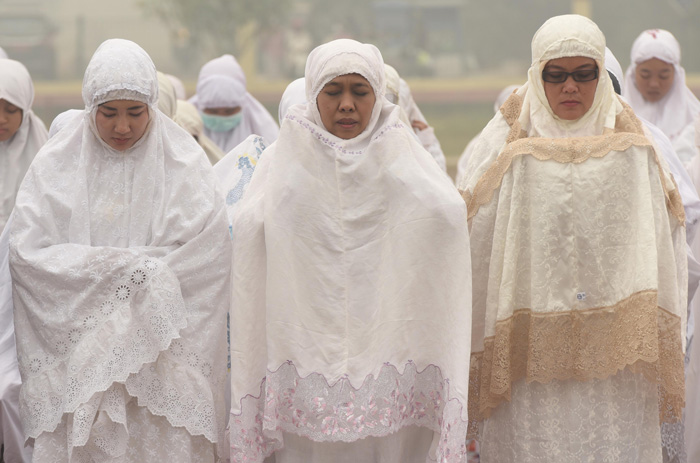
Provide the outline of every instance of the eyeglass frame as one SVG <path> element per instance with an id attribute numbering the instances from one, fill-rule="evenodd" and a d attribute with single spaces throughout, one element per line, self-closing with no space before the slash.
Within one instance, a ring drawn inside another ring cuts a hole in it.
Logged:
<path id="1" fill-rule="evenodd" d="M 542 80 L 545 82 L 558 84 L 565 83 L 568 79 L 570 77 L 576 82 L 582 83 L 586 82 L 590 82 L 598 79 L 599 75 L 599 69 L 596 65 L 596 69 L 590 69 L 576 70 L 572 72 L 558 71 L 549 71 L 543 70 L 541 76 Z M 564 79 L 560 81 L 552 81 L 545 79 L 545 74 L 549 74 L 553 72 L 559 74 L 559 73 L 565 75 Z M 581 80 L 577 79 L 575 75 L 582 72 L 591 72 L 592 70 L 594 73 L 594 77 L 590 79 L 586 80 Z"/>

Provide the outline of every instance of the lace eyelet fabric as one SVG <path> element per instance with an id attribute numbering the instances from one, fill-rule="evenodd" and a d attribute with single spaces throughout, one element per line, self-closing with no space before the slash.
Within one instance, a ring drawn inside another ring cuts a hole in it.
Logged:
<path id="1" fill-rule="evenodd" d="M 468 423 L 462 420 L 462 403 L 450 397 L 449 380 L 443 379 L 440 369 L 432 364 L 419 372 L 412 362 L 405 364 L 403 373 L 390 363 L 383 366 L 377 377 L 368 377 L 359 389 L 354 388 L 346 378 L 330 385 L 323 375 L 315 373 L 305 377 L 300 377 L 293 363 L 287 362 L 274 371 L 269 371 L 262 385 L 259 397 L 247 397 L 242 400 L 240 415 L 232 415 L 229 422 L 232 461 L 259 462 L 283 446 L 282 432 L 294 433 L 317 442 L 352 442 L 370 436 L 386 436 L 406 426 L 414 425 L 428 428 L 441 435 L 437 451 L 438 461 L 446 463 L 465 461 L 467 453 L 465 437 Z"/>

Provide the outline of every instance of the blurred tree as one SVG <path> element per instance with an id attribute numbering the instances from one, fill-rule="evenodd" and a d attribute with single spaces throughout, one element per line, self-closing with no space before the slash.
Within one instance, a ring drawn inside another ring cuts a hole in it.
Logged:
<path id="1" fill-rule="evenodd" d="M 237 54 L 253 46 L 250 41 L 273 30 L 281 22 L 285 22 L 291 9 L 292 0 L 140 0 L 140 4 L 144 11 L 162 20 L 177 39 L 190 48 L 211 50 L 217 54 L 232 53 Z"/>

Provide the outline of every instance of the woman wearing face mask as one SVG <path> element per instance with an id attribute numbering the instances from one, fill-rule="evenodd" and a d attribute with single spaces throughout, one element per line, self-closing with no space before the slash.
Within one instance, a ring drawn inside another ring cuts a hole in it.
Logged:
<path id="1" fill-rule="evenodd" d="M 679 43 L 669 31 L 658 29 L 651 29 L 642 32 L 633 44 L 631 54 L 631 64 L 626 73 L 623 89 L 623 95 L 629 102 L 636 113 L 658 127 L 674 142 L 684 128 L 700 114 L 700 102 L 686 85 L 685 70 L 680 64 L 681 52 Z"/>
<path id="2" fill-rule="evenodd" d="M 342 38 L 318 47 L 308 57 L 305 75 L 305 104 L 292 105 L 284 115 L 279 138 L 261 156 L 248 189 L 233 217 L 234 256 L 231 347 L 232 411 L 230 422 L 231 460 L 259 462 L 274 453 L 276 463 L 299 462 L 373 461 L 421 463 L 428 461 L 463 462 L 466 458 L 466 403 L 470 314 L 470 261 L 465 207 L 449 180 L 399 117 L 399 108 L 384 98 L 384 65 L 377 47 Z"/>
<path id="3" fill-rule="evenodd" d="M 511 95 L 480 135 L 460 185 L 467 203 L 471 230 L 474 298 L 469 416 L 480 433 L 482 463 L 617 461 L 631 463 L 661 463 L 662 446 L 671 459 L 683 450 L 679 423 L 684 401 L 683 361 L 687 286 L 687 265 L 683 205 L 663 159 L 632 110 L 618 98 L 604 66 L 605 36 L 591 20 L 575 14 L 551 18 L 534 34 L 528 82 Z"/>
<path id="4" fill-rule="evenodd" d="M 246 78 L 240 66 L 232 55 L 224 55 L 205 64 L 200 71 L 195 94 L 189 101 L 199 109 L 204 125 L 204 133 L 215 142 L 224 153 L 228 152 L 252 134 L 261 136 L 271 143 L 277 138 L 279 127 L 270 114 L 246 89 Z"/>
<path id="5" fill-rule="evenodd" d="M 146 52 L 133 42 L 117 39 L 105 41 L 92 56 L 82 84 L 85 107 L 81 118 L 57 132 L 37 155 L 18 194 L 10 235 L 10 268 L 13 278 L 17 347 L 23 383 L 19 401 L 26 437 L 35 441 L 34 461 L 125 461 L 214 462 L 223 452 L 226 339 L 225 313 L 229 303 L 230 249 L 225 210 L 211 167 L 193 138 L 157 109 L 158 84 L 154 65 Z"/>
<path id="6" fill-rule="evenodd" d="M 0 58 L 0 117 L 0 192 L 1 196 L 0 209 L 0 232 L 2 231 L 14 205 L 16 193 L 25 174 L 35 155 L 48 138 L 48 133 L 44 124 L 33 112 L 31 108 L 34 97 L 34 87 L 29 73 L 23 64 L 17 61 Z"/>

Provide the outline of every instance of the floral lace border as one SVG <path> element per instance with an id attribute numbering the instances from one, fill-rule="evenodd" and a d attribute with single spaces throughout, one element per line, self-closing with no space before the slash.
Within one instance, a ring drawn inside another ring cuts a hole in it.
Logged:
<path id="1" fill-rule="evenodd" d="M 450 380 L 443 377 L 439 367 L 431 364 L 419 372 L 412 361 L 407 362 L 402 373 L 392 364 L 384 364 L 376 378 L 369 374 L 359 389 L 355 389 L 346 377 L 330 385 L 323 375 L 316 373 L 301 378 L 291 360 L 275 371 L 269 371 L 262 382 L 260 397 L 247 396 L 241 400 L 241 414 L 230 416 L 231 462 L 262 462 L 265 458 L 283 447 L 283 432 L 293 433 L 318 442 L 351 442 L 370 436 L 379 437 L 391 434 L 406 426 L 414 425 L 428 428 L 441 434 L 437 452 L 437 461 L 446 463 L 463 462 L 467 454 L 465 437 L 468 423 L 462 416 L 466 405 L 449 396 Z"/>
<path id="2" fill-rule="evenodd" d="M 529 309 L 518 310 L 510 318 L 496 322 L 495 335 L 484 339 L 484 352 L 472 353 L 470 369 L 469 402 L 469 436 L 477 436 L 479 422 L 490 416 L 491 411 L 502 403 L 510 400 L 512 383 L 524 378 L 528 382 L 547 383 L 554 379 L 583 381 L 606 378 L 625 368 L 641 374 L 650 382 L 659 385 L 659 405 L 660 423 L 672 423 L 680 421 L 684 404 L 684 369 L 680 318 L 657 306 L 657 292 L 649 290 L 636 293 L 612 306 L 586 310 L 551 313 L 535 313 Z"/>
<path id="3" fill-rule="evenodd" d="M 493 163 L 479 179 L 471 192 L 463 190 L 462 195 L 467 205 L 469 220 L 477 214 L 481 206 L 491 202 L 495 191 L 500 187 L 503 178 L 516 157 L 529 155 L 541 161 L 554 160 L 560 163 L 581 163 L 591 158 L 602 158 L 612 151 L 624 151 L 632 146 L 647 147 L 653 146 L 644 134 L 642 124 L 628 105 L 622 101 L 624 109 L 617 117 L 614 132 L 598 136 L 555 139 L 551 138 L 527 137 L 527 133 L 523 131 L 518 120 L 522 106 L 522 98 L 513 93 L 500 110 L 511 128 L 506 140 L 506 146 Z M 685 224 L 685 214 L 681 198 L 674 180 L 671 186 L 661 177 L 668 208 L 681 224 Z M 654 150 L 654 160 L 658 167 L 660 175 L 664 172 L 657 155 Z"/>

